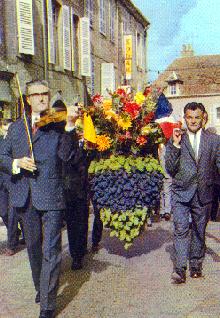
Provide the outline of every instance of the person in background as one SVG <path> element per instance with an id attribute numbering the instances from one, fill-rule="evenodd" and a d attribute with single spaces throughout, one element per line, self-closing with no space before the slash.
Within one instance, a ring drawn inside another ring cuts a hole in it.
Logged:
<path id="1" fill-rule="evenodd" d="M 88 223 L 89 213 L 88 186 L 88 173 L 89 161 L 87 155 L 87 151 L 83 149 L 83 139 L 81 138 L 78 142 L 79 144 L 75 155 L 70 161 L 63 163 L 63 173 L 65 193 L 66 203 L 66 209 L 65 216 L 67 228 L 69 247 L 70 254 L 72 258 L 71 270 L 80 270 L 83 266 L 83 260 L 84 256 L 87 252 Z"/>
<path id="2" fill-rule="evenodd" d="M 214 186 L 213 199 L 211 211 L 210 220 L 216 222 L 217 220 L 218 212 L 219 208 L 220 192 L 220 176 L 217 170 L 217 168 L 215 174 Z M 205 131 L 211 134 L 217 134 L 217 129 L 214 127 L 208 127 Z M 206 111 L 204 115 L 203 127 L 205 128 L 206 125 L 208 121 L 208 114 Z"/>
<path id="3" fill-rule="evenodd" d="M 62 162 L 70 160 L 75 153 L 76 145 L 75 126 L 76 116 L 70 106 L 67 110 L 66 125 L 62 133 L 56 131 L 54 122 L 38 129 L 37 124 L 40 120 L 41 113 L 45 112 L 49 107 L 50 90 L 47 82 L 43 80 L 35 80 L 26 84 L 27 97 L 27 101 L 31 109 L 31 116 L 25 120 L 25 117 L 20 118 L 9 127 L 4 148 L 0 152 L 0 167 L 6 170 L 12 177 L 9 194 L 10 200 L 10 204 L 22 219 L 24 228 L 25 236 L 34 285 L 37 292 L 35 302 L 40 304 L 40 313 L 39 318 L 53 318 L 55 314 L 56 298 L 58 287 L 62 252 L 61 249 L 61 230 L 63 222 L 63 215 L 65 208 L 65 202 L 62 178 Z"/>
<path id="4" fill-rule="evenodd" d="M 161 192 L 160 211 L 160 216 L 163 220 L 163 218 L 167 221 L 169 221 L 171 217 L 171 193 L 172 179 L 168 173 L 166 172 L 165 165 L 165 146 L 164 144 L 160 144 L 158 149 L 159 159 L 160 163 L 163 168 L 165 173 L 163 183 L 163 187 Z"/>
<path id="5" fill-rule="evenodd" d="M 189 257 L 190 278 L 198 278 L 202 277 L 202 266 L 205 253 L 205 231 L 210 215 L 213 197 L 213 187 L 216 167 L 220 173 L 220 137 L 214 134 L 207 133 L 203 127 L 205 107 L 200 103 L 193 102 L 187 104 L 184 108 L 184 117 L 187 128 L 187 132 L 182 134 L 180 129 L 173 130 L 173 135 L 167 144 L 166 148 L 165 161 L 166 169 L 172 178 L 172 208 L 174 224 L 174 248 L 176 261 L 175 262 L 174 271 L 171 277 L 175 284 L 186 283 L 186 276 L 187 262 Z M 192 218 L 192 228 L 190 234 L 189 225 L 189 214 Z"/>
<path id="6" fill-rule="evenodd" d="M 7 228 L 7 247 L 4 252 L 4 256 L 11 256 L 15 254 L 18 248 L 19 244 L 25 244 L 25 241 L 23 231 L 22 223 L 20 221 L 20 225 L 21 231 L 18 227 L 18 217 L 14 208 L 9 205 L 9 193 L 10 179 L 11 179 L 10 175 L 3 170 L 1 170 L 0 173 L 1 186 L 0 187 L 0 214 L 2 217 L 3 221 Z M 0 148 L 4 146 L 5 141 L 6 143 L 6 138 L 9 127 L 12 123 L 12 119 L 2 119 L 1 124 L 2 136 L 0 142 Z M 22 238 L 19 242 L 19 235 L 22 234 Z"/>

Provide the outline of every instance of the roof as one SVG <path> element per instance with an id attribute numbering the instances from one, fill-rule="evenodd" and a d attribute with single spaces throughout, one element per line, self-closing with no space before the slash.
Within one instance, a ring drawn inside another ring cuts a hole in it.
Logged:
<path id="1" fill-rule="evenodd" d="M 172 78 L 174 73 L 178 74 L 178 78 L 184 83 L 181 86 L 181 95 L 188 96 L 204 94 L 212 95 L 213 94 L 220 93 L 220 55 L 206 55 L 202 56 L 197 56 L 185 57 L 179 58 L 173 61 L 164 72 L 160 74 L 158 79 L 152 84 L 163 88 L 168 86 L 167 81 Z"/>
<path id="2" fill-rule="evenodd" d="M 150 24 L 150 22 L 148 20 L 139 9 L 132 1 L 133 0 L 121 0 L 121 3 L 125 5 L 130 12 L 132 13 L 136 20 L 140 22 L 144 27 L 148 27 Z"/>

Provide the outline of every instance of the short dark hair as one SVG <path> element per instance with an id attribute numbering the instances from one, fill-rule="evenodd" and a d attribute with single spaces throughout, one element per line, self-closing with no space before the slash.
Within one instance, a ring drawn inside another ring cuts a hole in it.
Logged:
<path id="1" fill-rule="evenodd" d="M 187 104 L 186 104 L 184 108 L 184 114 L 186 114 L 187 110 L 193 110 L 193 111 L 197 109 L 200 109 L 203 113 L 206 112 L 204 105 L 202 103 L 192 102 Z"/>

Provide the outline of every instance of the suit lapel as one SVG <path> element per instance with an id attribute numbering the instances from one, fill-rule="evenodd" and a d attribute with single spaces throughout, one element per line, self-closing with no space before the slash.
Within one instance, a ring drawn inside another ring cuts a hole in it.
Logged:
<path id="1" fill-rule="evenodd" d="M 184 141 L 185 145 L 187 148 L 192 158 L 195 160 L 195 155 L 192 147 L 190 142 L 188 134 L 186 134 L 188 133 L 184 134 L 183 143 Z"/>
<path id="2" fill-rule="evenodd" d="M 35 135 L 32 136 L 32 140 L 34 144 L 39 138 L 40 138 L 43 133 L 43 132 L 44 131 L 39 128 L 35 134 Z"/>
<path id="3" fill-rule="evenodd" d="M 198 154 L 198 161 L 200 160 L 201 156 L 205 149 L 208 149 L 204 146 L 206 146 L 207 136 L 204 131 L 205 130 L 202 130 L 200 140 L 200 142 Z"/>

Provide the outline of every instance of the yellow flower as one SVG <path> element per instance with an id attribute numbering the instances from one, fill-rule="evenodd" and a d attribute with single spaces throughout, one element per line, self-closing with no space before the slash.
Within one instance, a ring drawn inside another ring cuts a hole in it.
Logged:
<path id="1" fill-rule="evenodd" d="M 137 92 L 134 98 L 135 102 L 140 105 L 144 103 L 145 99 L 145 97 L 141 92 Z"/>
<path id="2" fill-rule="evenodd" d="M 111 146 L 112 141 L 109 136 L 103 135 L 97 135 L 96 138 L 96 142 L 98 151 L 104 151 L 110 148 Z"/>
<path id="3" fill-rule="evenodd" d="M 131 126 L 132 128 L 132 123 L 130 117 L 124 117 L 126 118 L 119 117 L 117 122 L 119 127 L 120 127 L 124 130 L 128 130 Z"/>
<path id="4" fill-rule="evenodd" d="M 106 111 L 111 110 L 112 106 L 112 100 L 108 99 L 105 99 L 103 102 L 103 107 L 104 111 Z"/>
<path id="5" fill-rule="evenodd" d="M 108 110 L 104 111 L 105 117 L 107 120 L 113 119 L 117 121 L 118 117 L 118 116 L 114 111 L 110 109 L 111 110 Z"/>
<path id="6" fill-rule="evenodd" d="M 150 125 L 146 125 L 148 126 L 144 126 L 141 130 L 141 134 L 144 135 L 149 135 L 152 131 L 152 129 Z"/>

